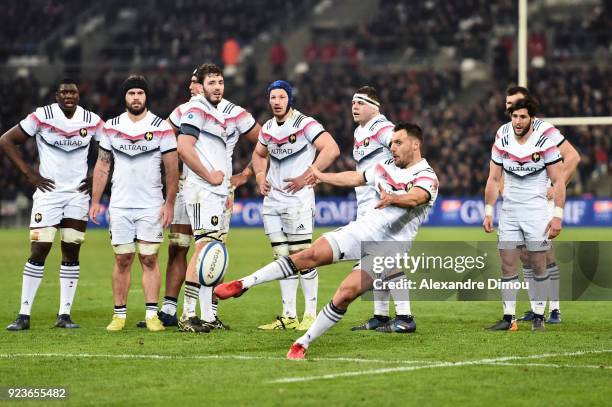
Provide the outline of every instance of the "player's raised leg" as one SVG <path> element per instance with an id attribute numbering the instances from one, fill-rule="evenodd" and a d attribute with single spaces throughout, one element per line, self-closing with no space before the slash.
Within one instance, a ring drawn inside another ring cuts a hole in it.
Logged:
<path id="1" fill-rule="evenodd" d="M 236 280 L 218 285 L 214 291 L 218 298 L 223 300 L 232 297 L 239 297 L 248 289 L 257 285 L 295 275 L 302 269 L 308 269 L 325 265 L 332 263 L 334 256 L 333 251 L 331 246 L 325 237 L 320 237 L 310 248 L 286 257 L 281 257 L 242 279 Z"/>

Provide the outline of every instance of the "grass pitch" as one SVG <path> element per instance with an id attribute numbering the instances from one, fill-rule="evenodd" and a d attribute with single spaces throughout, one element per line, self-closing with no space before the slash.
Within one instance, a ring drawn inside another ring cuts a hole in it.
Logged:
<path id="1" fill-rule="evenodd" d="M 612 395 L 612 303 L 600 302 L 562 302 L 563 325 L 548 325 L 546 332 L 531 333 L 529 325 L 521 325 L 519 332 L 485 332 L 483 327 L 499 318 L 501 310 L 499 302 L 413 302 L 412 307 L 418 326 L 416 334 L 404 335 L 349 331 L 350 327 L 371 316 L 373 303 L 359 300 L 352 305 L 344 320 L 312 345 L 306 362 L 285 361 L 286 351 L 299 332 L 257 332 L 256 325 L 272 321 L 281 309 L 278 283 L 270 283 L 255 288 L 241 298 L 220 303 L 219 315 L 233 329 L 200 335 L 181 334 L 170 330 L 154 334 L 134 327 L 144 315 L 144 302 L 140 285 L 140 266 L 135 264 L 128 306 L 127 330 L 112 335 L 104 330 L 112 315 L 111 270 L 113 257 L 106 231 L 94 230 L 88 232 L 81 258 L 82 272 L 72 317 L 83 327 L 78 330 L 51 330 L 59 303 L 59 251 L 56 245 L 46 263 L 45 275 L 34 305 L 31 331 L 19 332 L 0 331 L 0 387 L 68 387 L 70 397 L 62 403 L 74 405 L 173 405 L 180 403 L 216 405 L 438 405 L 611 405 Z M 1 230 L 0 235 L 0 262 L 4 274 L 0 290 L 0 320 L 5 327 L 15 316 L 19 307 L 22 268 L 28 254 L 26 230 Z M 242 276 L 271 261 L 271 251 L 262 229 L 232 229 L 228 246 L 230 257 L 229 279 Z M 419 233 L 422 240 L 470 240 L 495 239 L 478 229 L 425 228 Z M 328 301 L 350 267 L 350 263 L 320 268 L 319 307 Z M 565 240 L 610 240 L 610 229 L 567 229 L 561 234 Z M 166 248 L 162 247 L 160 263 L 165 270 Z M 529 304 L 521 302 L 516 311 L 526 310 Z M 41 405 L 40 401 L 25 402 L 19 405 Z M 298 293 L 298 312 L 304 310 Z"/>

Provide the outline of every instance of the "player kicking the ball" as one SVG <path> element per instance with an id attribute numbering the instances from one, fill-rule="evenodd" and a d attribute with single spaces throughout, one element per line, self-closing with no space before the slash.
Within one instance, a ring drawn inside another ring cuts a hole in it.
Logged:
<path id="1" fill-rule="evenodd" d="M 395 126 L 391 146 L 392 159 L 380 162 L 364 172 L 352 171 L 337 173 L 322 173 L 312 166 L 312 181 L 344 187 L 354 187 L 364 185 L 375 185 L 378 190 L 378 204 L 363 216 L 344 227 L 325 234 L 306 250 L 276 260 L 242 279 L 219 285 L 214 291 L 220 299 L 240 296 L 248 289 L 259 284 L 288 277 L 297 274 L 299 270 L 330 264 L 343 260 L 353 260 L 361 258 L 361 243 L 365 241 L 405 242 L 407 249 L 415 238 L 419 227 L 437 198 L 438 184 L 437 176 L 425 159 L 421 157 L 422 131 L 416 124 L 404 123 Z M 303 359 L 310 344 L 342 319 L 350 303 L 373 286 L 373 278 L 358 263 L 350 274 L 344 279 L 330 303 L 324 306 L 311 327 L 291 347 L 287 355 L 288 359 Z M 415 324 L 411 316 L 410 323 Z"/>

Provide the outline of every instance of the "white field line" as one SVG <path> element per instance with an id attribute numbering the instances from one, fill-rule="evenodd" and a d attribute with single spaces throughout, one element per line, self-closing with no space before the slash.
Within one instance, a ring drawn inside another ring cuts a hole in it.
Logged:
<path id="1" fill-rule="evenodd" d="M 296 377 L 290 377 L 273 380 L 267 383 L 287 383 L 304 382 L 318 380 L 327 380 L 348 377 L 377 375 L 389 373 L 413 371 L 424 369 L 440 368 L 479 365 L 495 364 L 499 362 L 522 360 L 540 359 L 558 357 L 568 357 L 592 354 L 612 353 L 612 349 L 595 350 L 571 352 L 554 354 L 545 354 L 522 356 L 512 356 L 465 361 L 453 362 L 433 362 L 429 364 L 414 366 L 395 367 L 367 370 L 353 371 L 338 373 L 312 376 Z"/>
<path id="2" fill-rule="evenodd" d="M 530 367 L 562 368 L 570 368 L 574 369 L 574 368 L 597 369 L 608 369 L 612 368 L 612 366 L 608 365 L 581 365 L 559 364 L 555 364 L 533 363 L 516 363 L 496 362 L 489 365 L 502 366 Z"/>
<path id="3" fill-rule="evenodd" d="M 56 358 L 95 358 L 118 359 L 128 359 L 177 360 L 267 360 L 284 361 L 288 360 L 284 357 L 237 355 L 197 355 L 185 356 L 177 355 L 115 354 L 100 354 L 78 353 L 16 353 L 14 354 L 0 354 L 0 359 L 4 358 L 6 359 L 24 357 L 31 357 L 35 358 L 39 357 Z M 397 365 L 406 364 L 424 364 L 433 363 L 436 361 L 396 360 L 373 359 L 338 357 L 340 358 L 315 358 L 309 359 L 314 361 L 366 363 L 379 364 L 393 364 Z"/>

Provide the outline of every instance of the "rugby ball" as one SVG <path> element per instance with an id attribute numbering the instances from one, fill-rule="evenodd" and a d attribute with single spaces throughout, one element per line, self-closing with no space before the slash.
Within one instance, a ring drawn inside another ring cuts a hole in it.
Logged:
<path id="1" fill-rule="evenodd" d="M 214 286 L 222 280 L 226 272 L 228 265 L 228 255 L 227 250 L 223 243 L 216 241 L 212 242 L 209 242 L 200 252 L 197 259 L 196 270 L 200 284 L 209 287 Z"/>

